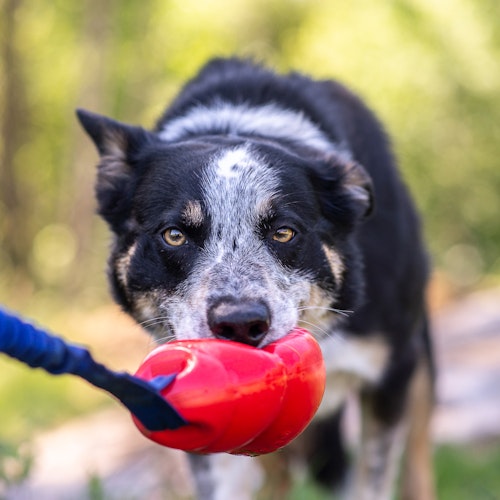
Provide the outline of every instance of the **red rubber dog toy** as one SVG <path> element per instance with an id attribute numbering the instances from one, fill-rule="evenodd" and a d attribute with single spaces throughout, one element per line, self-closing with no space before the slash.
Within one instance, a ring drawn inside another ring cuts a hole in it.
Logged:
<path id="1" fill-rule="evenodd" d="M 233 454 L 256 455 L 272 452 L 284 446 L 302 432 L 316 412 L 323 396 L 325 385 L 325 369 L 320 347 L 313 337 L 305 330 L 297 328 L 281 339 L 261 349 L 230 341 L 211 339 L 176 341 L 162 346 L 151 352 L 138 369 L 136 375 L 146 381 L 165 374 L 177 373 L 175 380 L 160 392 L 189 424 L 175 430 L 149 431 L 134 418 L 135 424 L 146 437 L 162 445 L 198 453 L 228 452 Z"/>

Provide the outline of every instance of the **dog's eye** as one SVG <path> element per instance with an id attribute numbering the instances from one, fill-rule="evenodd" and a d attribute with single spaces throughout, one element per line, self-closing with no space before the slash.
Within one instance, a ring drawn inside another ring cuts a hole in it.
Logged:
<path id="1" fill-rule="evenodd" d="M 169 245 L 174 247 L 178 247 L 184 245 L 187 241 L 185 234 L 180 230 L 174 227 L 165 230 L 162 235 L 165 242 Z"/>
<path id="2" fill-rule="evenodd" d="M 275 241 L 281 243 L 287 243 L 291 241 L 294 237 L 296 233 L 295 232 L 294 230 L 288 227 L 282 227 L 278 229 L 277 229 L 271 238 Z"/>

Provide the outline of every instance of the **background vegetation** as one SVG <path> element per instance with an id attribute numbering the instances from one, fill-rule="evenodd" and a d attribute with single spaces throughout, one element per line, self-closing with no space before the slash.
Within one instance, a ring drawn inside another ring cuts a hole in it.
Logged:
<path id="1" fill-rule="evenodd" d="M 72 110 L 79 106 L 150 127 L 178 88 L 210 56 L 236 54 L 253 57 L 283 71 L 293 68 L 324 78 L 335 77 L 357 90 L 382 118 L 394 140 L 394 146 L 408 182 L 423 213 L 434 261 L 461 287 L 477 283 L 484 274 L 500 273 L 500 223 L 500 169 L 497 164 L 500 150 L 500 21 L 495 0 L 400 0 L 382 1 L 354 0 L 350 2 L 313 0 L 150 0 L 65 1 L 1 0 L 0 35 L 0 288 L 4 300 L 27 307 L 54 294 L 89 302 L 101 301 L 105 295 L 102 272 L 107 235 L 94 213 L 93 192 L 95 152 L 76 124 Z"/>
<path id="2" fill-rule="evenodd" d="M 390 133 L 405 176 L 422 212 L 431 253 L 438 272 L 459 291 L 495 280 L 500 273 L 500 167 L 500 21 L 497 0 L 353 0 L 349 2 L 338 0 L 87 0 L 83 2 L 60 0 L 0 0 L 0 303 L 32 317 L 71 338 L 79 338 L 78 323 L 84 315 L 109 302 L 103 271 L 108 242 L 107 230 L 95 214 L 93 194 L 95 151 L 74 120 L 74 108 L 83 107 L 132 123 L 151 126 L 179 87 L 210 56 L 235 54 L 256 58 L 281 71 L 295 69 L 323 78 L 338 78 L 360 93 L 381 118 Z M 73 382 L 49 380 L 0 358 L 0 411 L 3 417 L 0 438 L 28 435 L 31 430 L 100 402 L 83 391 L 79 400 L 68 398 Z M 24 396 L 27 383 L 36 388 L 28 402 Z"/>

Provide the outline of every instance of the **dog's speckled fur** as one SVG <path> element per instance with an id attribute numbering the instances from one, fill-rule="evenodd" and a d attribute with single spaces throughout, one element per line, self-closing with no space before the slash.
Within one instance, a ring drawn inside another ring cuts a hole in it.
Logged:
<path id="1" fill-rule="evenodd" d="M 432 397 L 432 367 L 424 301 L 427 267 L 417 219 L 405 187 L 400 180 L 384 134 L 378 122 L 360 100 L 336 82 L 313 80 L 295 73 L 282 77 L 247 61 L 221 59 L 210 62 L 182 91 L 151 132 L 80 110 L 79 118 L 101 155 L 97 184 L 98 209 L 115 235 L 110 260 L 110 281 L 116 301 L 159 340 L 221 336 L 262 346 L 281 337 L 300 322 L 320 338 L 331 383 L 317 423 L 303 437 L 303 449 L 313 476 L 330 488 L 339 483 L 346 466 L 339 430 L 341 404 L 348 391 L 355 391 L 361 396 L 363 415 L 362 445 L 350 491 L 351 499 L 390 499 L 405 435 L 417 436 L 410 411 L 415 412 L 417 398 L 423 398 L 418 435 L 425 440 Z M 249 460 L 236 457 L 191 456 L 191 460 L 200 499 L 250 498 L 252 484 L 234 470 Z M 411 489 L 408 498 L 432 498 L 432 482 L 428 458 L 411 438 L 405 469 Z"/>

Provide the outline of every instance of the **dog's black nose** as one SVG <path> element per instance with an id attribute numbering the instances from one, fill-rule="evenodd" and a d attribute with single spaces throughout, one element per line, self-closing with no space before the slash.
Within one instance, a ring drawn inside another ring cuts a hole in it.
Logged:
<path id="1" fill-rule="evenodd" d="M 270 319 L 270 313 L 268 307 L 264 304 L 259 302 L 222 300 L 208 310 L 208 323 L 212 332 L 217 338 L 235 341 L 247 344 L 253 346 L 257 346 L 269 331 Z"/>

